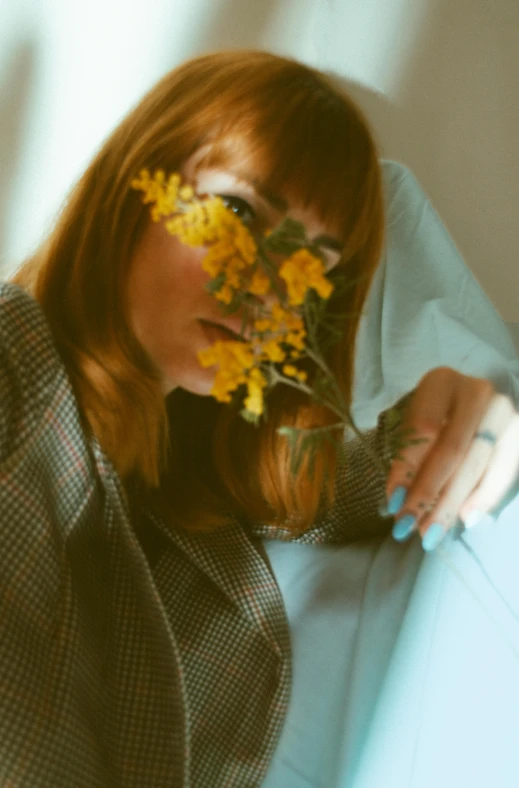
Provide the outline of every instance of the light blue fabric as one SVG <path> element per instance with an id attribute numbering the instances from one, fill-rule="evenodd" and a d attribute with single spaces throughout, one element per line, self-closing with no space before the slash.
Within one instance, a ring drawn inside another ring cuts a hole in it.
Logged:
<path id="1" fill-rule="evenodd" d="M 293 659 L 293 685 L 288 717 L 263 788 L 515 788 L 519 785 L 519 627 L 458 541 L 449 538 L 443 547 L 507 635 L 501 635 L 457 577 L 435 554 L 424 554 L 417 536 L 402 545 L 389 538 L 337 548 L 263 540 L 284 601 L 291 632 Z M 378 414 L 415 386 L 426 370 L 447 364 L 468 375 L 490 378 L 498 389 L 519 404 L 519 360 L 506 327 L 464 262 L 413 175 L 398 163 L 383 163 L 387 202 L 388 230 L 387 254 L 373 282 L 359 332 L 353 416 L 362 429 L 374 426 Z M 502 592 L 519 613 L 519 495 L 514 488 L 493 518 L 467 532 L 464 538 L 477 552 Z"/>
<path id="2" fill-rule="evenodd" d="M 449 366 L 465 374 L 490 379 L 498 391 L 509 395 L 519 408 L 519 358 L 509 332 L 497 311 L 460 255 L 453 241 L 412 172 L 401 164 L 385 160 L 383 167 L 386 201 L 387 227 L 386 253 L 374 277 L 360 323 L 357 341 L 352 414 L 359 427 L 368 428 L 375 425 L 378 414 L 396 402 L 401 395 L 413 389 L 427 370 L 441 366 Z"/>
<path id="3" fill-rule="evenodd" d="M 409 543 L 397 544 L 390 537 L 363 545 L 330 548 L 265 541 L 266 549 L 284 600 L 291 631 L 294 670 L 291 702 L 285 726 L 263 788 L 480 788 L 516 788 L 519 784 L 519 622 L 513 618 L 459 542 L 448 540 L 443 548 L 485 608 L 481 607 L 451 569 L 435 553 L 425 554 L 416 535 Z M 518 494 L 493 523 L 475 527 L 464 535 L 511 606 L 519 613 L 519 498 Z M 491 613 L 500 629 L 493 624 L 485 610 Z"/>

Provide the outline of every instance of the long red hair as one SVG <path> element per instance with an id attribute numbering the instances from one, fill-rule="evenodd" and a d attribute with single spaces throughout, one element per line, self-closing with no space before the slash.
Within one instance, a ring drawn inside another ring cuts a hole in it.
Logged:
<path id="1" fill-rule="evenodd" d="M 330 311 L 344 316 L 343 338 L 326 356 L 348 404 L 351 400 L 356 335 L 361 311 L 383 250 L 384 214 L 381 172 L 376 144 L 363 114 L 349 98 L 336 90 L 322 73 L 289 59 L 258 51 L 217 52 L 191 60 L 166 74 L 109 136 L 64 203 L 53 228 L 36 253 L 26 260 L 11 279 L 33 295 L 44 311 L 69 374 L 86 430 L 94 433 L 117 470 L 132 501 L 147 497 L 155 502 L 171 526 L 205 531 L 227 523 L 230 514 L 253 521 L 291 527 L 299 533 L 311 525 L 319 509 L 333 503 L 337 457 L 329 444 L 319 452 L 310 481 L 306 462 L 295 480 L 291 477 L 288 441 L 275 431 L 283 424 L 305 427 L 332 424 L 337 416 L 290 388 L 278 385 L 268 397 L 268 421 L 257 428 L 241 419 L 237 409 L 177 388 L 165 400 L 154 367 L 131 330 L 126 302 L 126 281 L 132 254 L 149 220 L 149 211 L 129 183 L 144 168 L 174 171 L 196 150 L 211 142 L 208 163 L 239 166 L 268 189 L 310 207 L 345 240 L 345 251 L 337 269 L 352 279 L 350 291 L 330 301 Z"/>

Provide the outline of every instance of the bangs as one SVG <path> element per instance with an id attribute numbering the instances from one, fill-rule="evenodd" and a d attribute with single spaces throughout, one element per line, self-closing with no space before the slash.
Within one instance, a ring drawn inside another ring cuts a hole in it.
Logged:
<path id="1" fill-rule="evenodd" d="M 364 210 L 365 194 L 370 192 L 370 164 L 376 156 L 372 138 L 365 131 L 367 123 L 355 105 L 328 86 L 324 87 L 312 82 L 305 91 L 300 79 L 297 91 L 290 85 L 284 91 L 279 84 L 265 96 L 259 95 L 243 104 L 243 95 L 236 106 L 225 105 L 225 121 L 207 137 L 211 147 L 199 165 L 229 168 L 267 194 L 314 210 L 321 221 L 329 227 L 349 246 Z"/>

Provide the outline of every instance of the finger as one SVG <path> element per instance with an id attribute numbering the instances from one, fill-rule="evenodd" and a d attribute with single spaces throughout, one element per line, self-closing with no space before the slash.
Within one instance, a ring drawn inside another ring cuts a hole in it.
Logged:
<path id="1" fill-rule="evenodd" d="M 492 385 L 487 381 L 460 375 L 449 368 L 434 369 L 422 379 L 411 401 L 400 429 L 412 438 L 424 440 L 400 450 L 400 458 L 393 461 L 387 480 L 386 490 L 389 502 L 396 488 L 404 488 L 407 493 L 404 512 L 417 509 L 422 512 L 434 500 L 461 462 L 467 451 L 472 438 L 480 425 L 494 391 Z M 402 506 L 388 506 L 388 513 L 396 515 L 402 510 Z"/>
<path id="2" fill-rule="evenodd" d="M 516 488 L 519 477 L 519 415 L 512 406 L 513 413 L 509 424 L 504 434 L 497 445 L 494 457 L 482 479 L 461 507 L 459 516 L 466 528 L 472 527 L 484 516 L 496 508 L 505 505 L 507 494 Z"/>
<path id="3" fill-rule="evenodd" d="M 495 393 L 484 420 L 478 426 L 476 432 L 491 433 L 497 435 L 497 440 L 494 444 L 479 438 L 471 440 L 466 454 L 446 484 L 442 485 L 437 481 L 442 478 L 442 474 L 435 471 L 434 464 L 424 470 L 417 490 L 411 491 L 405 507 L 416 516 L 416 525 L 422 538 L 422 542 L 425 550 L 434 550 L 447 533 L 458 521 L 462 507 L 478 485 L 485 477 L 490 468 L 498 467 L 502 470 L 514 449 L 508 449 L 508 442 L 499 437 L 506 434 L 515 418 L 515 410 L 509 399 L 503 395 Z M 435 503 L 424 513 L 420 514 L 419 500 L 423 495 L 425 501 L 429 495 Z M 506 443 L 506 456 L 503 455 L 503 447 Z M 517 444 L 514 452 L 517 454 Z"/>

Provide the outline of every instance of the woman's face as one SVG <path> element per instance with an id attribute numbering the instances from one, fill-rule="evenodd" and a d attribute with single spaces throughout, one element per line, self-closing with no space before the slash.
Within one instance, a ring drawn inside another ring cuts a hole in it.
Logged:
<path id="1" fill-rule="evenodd" d="M 164 397 L 177 387 L 204 396 L 210 395 L 216 372 L 216 367 L 203 368 L 198 362 L 197 353 L 220 340 L 237 338 L 224 329 L 239 333 L 242 320 L 242 310 L 224 318 L 218 300 L 203 287 L 211 278 L 200 266 L 207 249 L 187 247 L 165 230 L 163 223 L 150 222 L 132 258 L 128 278 L 128 302 L 131 324 L 137 338 L 161 375 Z M 260 194 L 252 185 L 226 169 L 194 169 L 201 156 L 198 152 L 188 160 L 180 171 L 184 181 L 190 183 L 198 194 L 220 195 L 231 209 L 256 233 L 275 227 L 287 214 L 304 223 L 309 238 L 318 241 L 329 259 L 328 270 L 339 258 L 340 240 L 323 226 L 312 211 L 304 210 L 296 204 L 283 202 L 280 196 Z M 273 296 L 267 295 L 259 299 L 268 305 Z"/>

